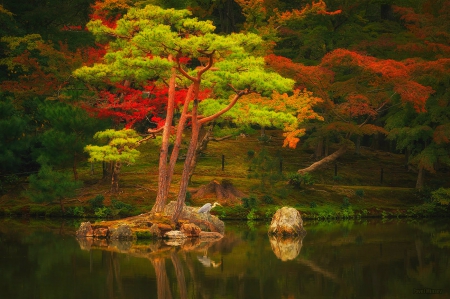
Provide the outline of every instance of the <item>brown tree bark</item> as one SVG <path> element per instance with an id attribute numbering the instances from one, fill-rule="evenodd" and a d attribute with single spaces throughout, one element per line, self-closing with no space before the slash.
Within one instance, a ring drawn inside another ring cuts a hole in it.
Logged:
<path id="1" fill-rule="evenodd" d="M 111 193 L 116 194 L 119 192 L 119 178 L 121 167 L 121 163 L 120 161 L 116 161 L 113 168 L 111 178 L 111 187 L 110 189 Z"/>
<path id="2" fill-rule="evenodd" d="M 165 263 L 165 259 L 163 258 L 155 258 L 150 260 L 155 270 L 157 285 L 157 298 L 160 299 L 171 299 L 172 297 L 169 282 L 166 271 Z"/>
<path id="3" fill-rule="evenodd" d="M 174 112 L 175 108 L 175 95 L 176 73 L 176 69 L 177 68 L 173 67 L 171 77 L 169 83 L 168 100 L 166 116 L 162 137 L 162 143 L 160 149 L 159 165 L 158 178 L 158 188 L 156 200 L 151 212 L 159 213 L 163 212 L 167 197 L 169 186 L 170 188 L 170 183 L 168 180 L 168 166 L 167 162 L 168 158 L 168 153 L 170 142 L 170 136 L 173 119 Z M 169 61 L 172 61 L 172 57 L 169 55 Z"/>
<path id="4" fill-rule="evenodd" d="M 185 276 L 182 264 L 181 263 L 178 253 L 174 252 L 171 252 L 171 258 L 173 265 L 174 266 L 177 279 L 180 297 L 180 299 L 186 299 L 188 298 L 187 294 L 187 290 Z"/>
<path id="5" fill-rule="evenodd" d="M 424 185 L 424 170 L 423 166 L 419 166 L 417 179 L 416 183 L 416 187 L 415 188 L 419 190 L 422 190 Z"/>
<path id="6" fill-rule="evenodd" d="M 323 152 L 324 142 L 323 137 L 319 137 L 318 140 L 318 144 L 317 142 L 314 156 L 315 155 L 316 160 L 321 159 L 323 156 Z"/>
<path id="7" fill-rule="evenodd" d="M 191 164 L 189 176 L 189 182 L 191 182 L 192 177 L 196 167 L 198 159 L 201 153 L 207 149 L 207 146 L 210 140 L 210 137 L 212 133 L 213 126 L 211 126 L 206 129 L 202 127 L 200 130 L 199 138 L 197 146 L 194 157 L 193 158 Z"/>
<path id="8" fill-rule="evenodd" d="M 361 137 L 359 134 L 356 138 L 355 149 L 356 154 L 359 155 L 360 155 L 360 149 L 361 141 Z"/>
<path id="9" fill-rule="evenodd" d="M 314 163 L 308 167 L 301 169 L 300 168 L 297 172 L 301 174 L 308 172 L 309 173 L 314 171 L 324 166 L 329 163 L 334 161 L 339 157 L 346 153 L 347 149 L 347 145 L 343 145 L 336 151 L 330 155 Z"/>

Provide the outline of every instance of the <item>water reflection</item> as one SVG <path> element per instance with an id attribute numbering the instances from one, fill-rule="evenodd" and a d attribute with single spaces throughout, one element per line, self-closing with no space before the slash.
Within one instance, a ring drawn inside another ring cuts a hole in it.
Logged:
<path id="1" fill-rule="evenodd" d="M 425 222 L 389 221 L 385 223 L 374 221 L 361 221 L 306 223 L 308 234 L 301 240 L 274 240 L 268 238 L 266 226 L 255 224 L 250 229 L 245 223 L 227 224 L 226 236 L 213 244 L 191 239 L 171 247 L 166 241 L 148 242 L 106 242 L 89 239 L 77 241 L 73 236 L 77 226 L 66 223 L 39 223 L 31 221 L 0 220 L 0 298 L 99 298 L 122 298 L 126 299 L 147 298 L 290 298 L 414 298 L 413 292 L 432 290 L 440 292 L 428 298 L 449 298 L 450 260 L 446 238 L 450 231 L 448 222 Z"/>
<path id="2" fill-rule="evenodd" d="M 285 261 L 292 260 L 296 258 L 300 253 L 302 246 L 303 237 L 285 237 L 275 236 L 271 235 L 273 236 L 269 236 L 270 244 L 273 252 L 280 260 Z"/>

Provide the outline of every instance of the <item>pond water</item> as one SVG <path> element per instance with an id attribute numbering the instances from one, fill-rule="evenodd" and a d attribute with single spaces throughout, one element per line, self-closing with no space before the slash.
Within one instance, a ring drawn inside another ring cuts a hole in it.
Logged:
<path id="1" fill-rule="evenodd" d="M 35 298 L 56 299 L 82 298 L 86 299 L 121 298 L 156 298 L 161 299 L 174 298 L 284 298 L 288 299 L 301 298 L 450 298 L 450 226 L 447 220 L 433 221 L 428 219 L 415 221 L 395 220 L 384 222 L 377 220 L 330 222 L 304 222 L 307 233 L 303 240 L 280 241 L 270 240 L 267 235 L 267 224 L 255 223 L 226 223 L 226 235 L 222 240 L 212 243 L 186 243 L 181 246 L 171 246 L 156 242 L 122 243 L 113 245 L 78 242 L 74 235 L 79 223 L 59 221 L 42 221 L 26 219 L 0 219 L 0 298 L 5 299 Z"/>

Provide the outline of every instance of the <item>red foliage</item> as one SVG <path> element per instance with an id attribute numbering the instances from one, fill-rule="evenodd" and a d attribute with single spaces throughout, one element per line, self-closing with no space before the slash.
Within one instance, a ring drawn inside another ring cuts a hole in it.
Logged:
<path id="1" fill-rule="evenodd" d="M 120 84 L 115 84 L 115 92 L 105 91 L 100 91 L 97 99 L 93 105 L 84 105 L 83 108 L 89 112 L 95 117 L 102 118 L 111 118 L 117 123 L 124 123 L 126 128 L 132 128 L 138 122 L 148 118 L 159 128 L 164 125 L 164 119 L 168 96 L 168 87 L 161 88 L 150 82 L 138 89 L 125 86 Z M 178 89 L 175 94 L 175 103 L 176 107 L 184 103 L 187 93 L 187 89 Z M 199 95 L 200 100 L 206 98 L 209 93 L 208 91 L 202 91 Z"/>
<path id="2" fill-rule="evenodd" d="M 64 25 L 61 29 L 61 31 L 82 31 L 84 30 L 82 26 L 80 25 Z"/>
<path id="3" fill-rule="evenodd" d="M 84 65 L 90 66 L 94 64 L 95 63 L 101 62 L 107 50 L 106 49 L 107 46 L 104 44 L 96 43 L 96 48 L 92 47 L 88 47 L 82 50 L 83 56 Z"/>

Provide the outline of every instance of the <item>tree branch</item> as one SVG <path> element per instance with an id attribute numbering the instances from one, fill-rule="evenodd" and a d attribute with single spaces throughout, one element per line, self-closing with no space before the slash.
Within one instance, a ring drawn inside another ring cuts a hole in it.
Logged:
<path id="1" fill-rule="evenodd" d="M 236 103 L 240 97 L 246 94 L 250 93 L 249 90 L 246 89 L 237 93 L 227 107 L 226 107 L 220 111 L 210 116 L 203 118 L 199 120 L 199 124 L 203 124 L 215 119 L 219 117 L 223 114 L 231 109 Z"/>

